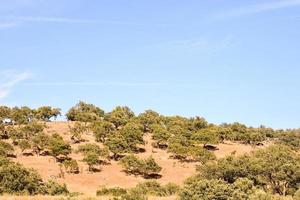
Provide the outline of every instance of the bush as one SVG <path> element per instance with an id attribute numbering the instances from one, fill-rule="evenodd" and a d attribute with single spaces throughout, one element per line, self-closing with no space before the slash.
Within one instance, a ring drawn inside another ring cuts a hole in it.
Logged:
<path id="1" fill-rule="evenodd" d="M 145 182 L 139 183 L 136 187 L 131 190 L 135 192 L 136 193 L 145 194 L 153 196 L 170 196 L 176 194 L 179 190 L 179 186 L 175 184 L 169 183 L 163 186 L 159 183 L 156 181 L 147 181 Z"/>
<path id="2" fill-rule="evenodd" d="M 69 121 L 74 121 L 91 122 L 96 121 L 101 119 L 104 115 L 104 111 L 101 109 L 92 104 L 88 104 L 84 102 L 81 101 L 73 107 L 67 112 L 66 116 Z"/>
<path id="3" fill-rule="evenodd" d="M 32 122 L 21 127 L 20 130 L 22 133 L 25 139 L 30 139 L 40 133 L 42 133 L 45 127 L 45 124 L 39 123 L 35 121 L 33 122 Z"/>
<path id="4" fill-rule="evenodd" d="M 106 120 L 114 124 L 117 129 L 122 126 L 125 126 L 130 120 L 131 119 L 135 116 L 133 112 L 129 107 L 125 106 L 118 106 L 112 110 L 113 111 L 109 113 L 105 116 Z"/>
<path id="5" fill-rule="evenodd" d="M 40 193 L 54 196 L 55 195 L 65 195 L 69 193 L 69 192 L 65 184 L 59 184 L 56 182 L 52 180 L 50 180 L 44 184 L 40 189 Z"/>
<path id="6" fill-rule="evenodd" d="M 161 170 L 162 169 L 155 161 L 152 157 L 147 158 L 143 160 L 136 157 L 137 156 L 131 155 L 127 155 L 129 156 L 126 156 L 120 160 L 120 163 L 126 172 L 127 173 L 137 175 L 141 175 L 147 178 L 150 177 L 156 176 Z"/>
<path id="7" fill-rule="evenodd" d="M 127 194 L 127 190 L 119 187 L 112 188 L 108 188 L 104 187 L 102 188 L 98 190 L 97 189 L 96 195 L 99 196 L 107 196 L 105 195 L 109 196 L 109 195 L 117 197 L 122 195 Z"/>
<path id="8" fill-rule="evenodd" d="M 194 200 L 198 199 L 205 200 L 213 200 L 211 199 L 218 200 L 227 200 L 231 198 L 233 193 L 233 189 L 230 185 L 223 181 L 219 180 L 206 180 L 196 179 L 186 183 L 183 189 L 179 194 L 180 200 Z"/>
<path id="9" fill-rule="evenodd" d="M 150 126 L 150 129 L 152 133 L 152 139 L 156 141 L 155 146 L 157 146 L 159 148 L 166 148 L 168 145 L 168 141 L 171 136 L 171 135 L 167 129 L 162 126 L 158 124 L 154 124 Z"/>
<path id="10" fill-rule="evenodd" d="M 298 130 L 296 131 L 289 131 L 283 132 L 278 134 L 278 139 L 277 143 L 286 145 L 294 149 L 295 150 L 299 150 L 300 148 L 300 131 Z"/>
<path id="11" fill-rule="evenodd" d="M 0 141 L 0 156 L 7 156 L 13 154 L 14 150 L 13 146 L 10 144 L 3 141 Z"/>
<path id="12" fill-rule="evenodd" d="M 29 194 L 31 195 L 38 194 L 40 190 L 40 185 L 42 184 L 42 180 L 40 176 L 38 175 L 36 171 L 29 169 L 24 168 L 24 167 L 19 164 L 11 162 L 6 162 L 0 166 L 0 191 L 4 193 L 15 194 Z"/>
<path id="13" fill-rule="evenodd" d="M 131 155 L 126 156 L 119 161 L 119 162 L 126 172 L 126 173 L 133 174 L 137 175 L 141 173 L 141 170 L 143 166 L 143 162 L 135 156 L 131 154 Z"/>
<path id="14" fill-rule="evenodd" d="M 22 152 L 26 150 L 26 149 L 30 149 L 31 147 L 31 145 L 29 141 L 27 140 L 22 139 L 22 141 L 21 139 L 18 143 L 18 147 L 19 146 Z"/>
<path id="15" fill-rule="evenodd" d="M 65 142 L 61 136 L 57 134 L 53 134 L 51 138 L 50 137 L 49 145 L 49 149 L 51 153 L 51 155 L 55 157 L 57 160 L 60 155 L 66 157 L 67 157 L 67 155 L 71 153 L 71 145 L 66 142 Z"/>
<path id="16" fill-rule="evenodd" d="M 67 173 L 79 173 L 79 168 L 78 164 L 76 160 L 70 159 L 72 160 L 65 160 L 63 163 L 64 166 Z"/>
<path id="17" fill-rule="evenodd" d="M 86 133 L 88 131 L 88 127 L 83 123 L 79 122 L 75 122 L 74 126 L 72 127 L 69 126 L 71 136 L 71 140 L 75 143 L 78 143 L 84 140 L 82 140 L 82 135 Z"/>
<path id="18" fill-rule="evenodd" d="M 294 194 L 300 180 L 300 156 L 287 147 L 279 145 L 274 145 L 264 149 L 262 149 L 254 152 L 249 155 L 244 155 L 239 157 L 229 156 L 221 159 L 216 163 L 209 163 L 199 167 L 200 173 L 203 178 L 210 179 L 221 179 L 229 183 L 233 183 L 240 178 L 247 178 L 253 181 L 256 185 L 264 188 L 266 192 L 277 193 L 281 195 Z"/>
<path id="19" fill-rule="evenodd" d="M 143 160 L 143 164 L 141 170 L 142 173 L 144 177 L 155 177 L 162 169 L 156 162 L 152 156 L 149 157 Z"/>
<path id="20" fill-rule="evenodd" d="M 196 161 L 201 162 L 199 163 L 204 164 L 208 162 L 209 161 L 216 160 L 216 157 L 214 153 L 209 151 L 204 148 L 200 147 L 193 147 L 195 148 L 191 148 L 190 153 L 193 159 Z"/>
<path id="21" fill-rule="evenodd" d="M 97 142 L 105 142 L 105 141 L 111 132 L 112 133 L 115 129 L 114 123 L 113 125 L 112 123 L 105 121 L 98 121 L 100 122 L 95 122 L 91 125 L 91 129 L 94 135 Z"/>
<path id="22" fill-rule="evenodd" d="M 87 163 L 89 166 L 89 171 L 93 171 L 94 168 L 92 167 L 95 165 L 99 165 L 101 160 L 102 161 L 107 160 L 109 157 L 109 150 L 106 148 L 101 148 L 96 144 L 92 144 L 88 143 L 80 146 L 79 145 L 78 152 L 82 152 L 84 154 L 84 158 L 83 161 Z"/>
<path id="23" fill-rule="evenodd" d="M 90 171 L 95 171 L 95 170 L 94 166 L 97 165 L 101 164 L 100 163 L 99 156 L 97 153 L 93 152 L 89 152 L 85 154 L 84 155 L 83 161 L 86 162 L 89 167 L 88 170 L 88 171 L 92 172 Z"/>

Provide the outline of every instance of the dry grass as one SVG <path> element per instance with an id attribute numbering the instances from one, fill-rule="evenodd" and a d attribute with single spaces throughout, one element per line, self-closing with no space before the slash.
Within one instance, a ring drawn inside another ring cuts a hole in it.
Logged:
<path id="1" fill-rule="evenodd" d="M 58 196 L 19 196 L 13 196 L 3 195 L 5 196 L 0 196 L 0 200 L 108 200 L 112 198 L 110 197 L 104 197 L 86 196 L 86 195 L 74 197 Z M 177 198 L 176 196 L 162 197 L 151 197 L 150 195 L 149 200 L 176 200 Z"/>

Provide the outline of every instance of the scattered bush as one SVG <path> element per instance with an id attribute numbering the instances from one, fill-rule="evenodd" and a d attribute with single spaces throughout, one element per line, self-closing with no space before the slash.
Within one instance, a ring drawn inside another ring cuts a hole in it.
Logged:
<path id="1" fill-rule="evenodd" d="M 99 196 L 110 196 L 119 197 L 119 196 L 127 194 L 127 190 L 119 187 L 112 188 L 108 188 L 105 187 L 101 188 L 98 190 L 97 189 L 96 195 Z"/>
<path id="2" fill-rule="evenodd" d="M 71 145 L 66 142 L 65 142 L 61 136 L 57 134 L 53 134 L 50 138 L 49 143 L 49 149 L 51 153 L 51 155 L 55 157 L 58 161 L 59 159 L 60 161 L 59 156 L 62 156 L 67 157 L 71 152 Z"/>
<path id="3" fill-rule="evenodd" d="M 66 116 L 69 121 L 76 121 L 87 122 L 91 122 L 99 120 L 104 117 L 104 111 L 101 109 L 92 104 L 88 104 L 84 102 L 81 101 L 73 107 L 67 112 Z"/>
<path id="4" fill-rule="evenodd" d="M 14 153 L 14 147 L 10 144 L 6 142 L 2 141 L 0 141 L 0 156 L 5 156 L 3 157 L 11 155 Z"/>
<path id="5" fill-rule="evenodd" d="M 161 170 L 162 169 L 155 161 L 152 157 L 147 158 L 143 160 L 136 157 L 137 156 L 131 155 L 127 155 L 129 156 L 126 156 L 120 160 L 120 163 L 126 172 L 127 173 L 137 175 L 142 175 L 147 178 L 150 177 L 156 177 Z"/>
<path id="6" fill-rule="evenodd" d="M 67 173 L 79 173 L 79 168 L 78 164 L 76 160 L 70 159 L 71 160 L 66 160 L 63 162 L 63 166 L 64 166 Z"/>

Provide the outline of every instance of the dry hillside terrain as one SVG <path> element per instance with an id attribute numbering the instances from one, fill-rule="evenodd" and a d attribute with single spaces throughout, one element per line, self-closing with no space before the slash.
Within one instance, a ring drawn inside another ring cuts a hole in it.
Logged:
<path id="1" fill-rule="evenodd" d="M 128 175 L 122 171 L 121 167 L 117 162 L 112 160 L 106 165 L 101 165 L 101 172 L 88 172 L 88 167 L 82 160 L 82 155 L 75 152 L 78 146 L 85 143 L 95 143 L 95 141 L 92 133 L 88 133 L 83 136 L 86 141 L 79 144 L 71 144 L 73 152 L 70 156 L 78 161 L 80 170 L 80 174 L 70 174 L 64 173 L 64 178 L 59 178 L 60 170 L 59 165 L 52 156 L 36 156 L 38 155 L 28 156 L 22 155 L 20 151 L 18 151 L 18 155 L 15 161 L 19 162 L 25 166 L 36 169 L 41 175 L 44 180 L 52 178 L 61 183 L 65 183 L 71 192 L 79 192 L 91 196 L 95 196 L 96 190 L 101 186 L 113 187 L 117 186 L 125 188 L 133 187 L 138 183 L 144 181 L 145 179 L 139 176 Z M 170 154 L 161 149 L 153 148 L 151 136 L 148 133 L 144 138 L 146 144 L 142 147 L 145 148 L 145 152 L 137 154 L 137 156 L 143 158 L 152 155 L 153 157 L 162 168 L 161 174 L 163 176 L 156 181 L 165 184 L 170 182 L 182 185 L 183 181 L 195 173 L 195 166 L 200 163 L 190 162 L 182 162 L 170 158 Z M 230 142 L 227 141 L 218 145 L 218 150 L 214 151 L 214 152 L 218 158 L 228 155 L 234 152 L 237 154 L 244 154 L 258 148 L 253 146 Z M 49 122 L 45 131 L 48 134 L 57 133 L 64 137 L 64 140 L 71 142 L 70 138 L 69 127 L 73 125 L 73 122 Z M 6 199 L 20 199 L 20 197 L 2 197 Z M 39 199 L 38 196 L 32 199 Z"/>

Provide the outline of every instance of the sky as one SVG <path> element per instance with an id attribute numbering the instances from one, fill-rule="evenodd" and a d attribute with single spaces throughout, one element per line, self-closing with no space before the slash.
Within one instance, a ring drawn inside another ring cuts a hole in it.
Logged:
<path id="1" fill-rule="evenodd" d="M 26 105 L 32 108 L 47 105 L 61 108 L 65 112 L 80 100 L 95 104 L 108 112 L 118 105 L 127 105 L 137 114 L 147 109 L 153 109 L 165 115 L 201 116 L 214 123 L 229 123 L 238 121 L 250 126 L 264 125 L 275 128 L 300 128 L 300 0 L 185 0 L 68 0 L 0 0 L 0 105 L 17 106 Z"/>

